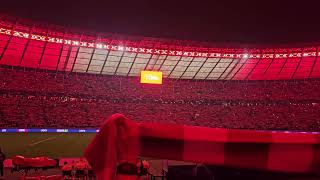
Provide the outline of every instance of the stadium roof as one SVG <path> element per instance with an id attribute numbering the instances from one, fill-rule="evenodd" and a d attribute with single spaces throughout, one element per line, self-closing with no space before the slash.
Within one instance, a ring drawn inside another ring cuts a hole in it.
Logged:
<path id="1" fill-rule="evenodd" d="M 164 76 L 169 78 L 188 79 L 225 80 L 263 80 L 316 78 L 320 77 L 320 64 L 318 58 L 320 54 L 318 45 L 304 45 L 298 48 L 266 48 L 262 46 L 255 48 L 218 48 L 214 45 L 192 42 L 157 39 L 139 37 L 117 36 L 110 34 L 93 33 L 67 29 L 67 28 L 25 21 L 17 19 L 0 16 L 0 64 L 5 65 L 44 69 L 59 71 L 128 76 L 139 76 L 141 70 L 147 70 L 162 71 Z"/>

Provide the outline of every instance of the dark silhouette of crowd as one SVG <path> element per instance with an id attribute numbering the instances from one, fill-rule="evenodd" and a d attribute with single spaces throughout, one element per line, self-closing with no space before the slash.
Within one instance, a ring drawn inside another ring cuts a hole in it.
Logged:
<path id="1" fill-rule="evenodd" d="M 18 69 L 0 68 L 0 127 L 59 127 L 63 128 L 70 127 L 99 127 L 108 116 L 115 113 L 121 113 L 138 122 L 149 122 L 154 121 L 164 123 L 171 123 L 224 128 L 277 130 L 320 131 L 320 79 L 281 81 L 213 81 L 165 79 L 163 85 L 155 85 L 139 84 L 139 77 L 124 77 L 84 74 L 69 74 L 58 72 L 37 72 L 31 69 Z"/>

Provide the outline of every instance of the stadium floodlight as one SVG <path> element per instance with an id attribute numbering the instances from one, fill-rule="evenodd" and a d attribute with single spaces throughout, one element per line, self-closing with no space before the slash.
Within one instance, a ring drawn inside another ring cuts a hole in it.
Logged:
<path id="1" fill-rule="evenodd" d="M 96 48 L 101 49 L 105 46 L 102 44 L 97 43 L 96 46 Z"/>
<path id="2" fill-rule="evenodd" d="M 120 51 L 124 51 L 124 47 L 122 46 L 118 46 L 118 50 Z"/>

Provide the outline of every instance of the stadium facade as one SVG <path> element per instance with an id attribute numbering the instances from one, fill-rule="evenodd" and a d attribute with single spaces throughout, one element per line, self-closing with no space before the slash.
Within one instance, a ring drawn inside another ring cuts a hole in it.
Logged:
<path id="1" fill-rule="evenodd" d="M 163 39 L 156 39 L 139 37 L 117 36 L 110 34 L 105 34 L 88 32 L 84 32 L 77 30 L 71 30 L 67 28 L 32 22 L 2 15 L 0 17 L 0 64 L 3 66 L 14 66 L 49 70 L 56 71 L 111 75 L 128 76 L 139 76 L 141 70 L 145 70 L 162 71 L 165 78 L 186 79 L 223 80 L 274 80 L 281 79 L 286 80 L 295 79 L 320 78 L 320 62 L 317 60 L 320 53 L 318 46 L 307 45 L 303 47 L 293 48 L 219 48 L 206 44 L 180 41 L 171 41 Z"/>

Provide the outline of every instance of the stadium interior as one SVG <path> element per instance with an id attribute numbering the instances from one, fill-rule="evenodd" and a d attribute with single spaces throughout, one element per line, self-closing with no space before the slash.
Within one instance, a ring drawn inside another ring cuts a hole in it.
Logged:
<path id="1" fill-rule="evenodd" d="M 59 128 L 66 129 L 73 128 L 84 129 L 88 128 L 97 129 L 111 114 L 120 113 L 139 123 L 149 122 L 231 129 L 248 129 L 252 130 L 298 132 L 308 133 L 320 131 L 320 66 L 318 46 L 308 46 L 296 48 L 283 47 L 267 48 L 213 48 L 206 44 L 139 37 L 128 37 L 124 39 L 108 34 L 91 34 L 56 26 L 31 22 L 3 15 L 0 19 L 0 129 Z M 55 158 L 66 158 L 81 157 L 83 151 L 94 135 L 73 133 L 16 133 L 0 133 L 0 145 L 7 154 L 8 158 L 12 158 L 17 154 L 31 157 L 44 156 Z M 144 70 L 162 72 L 163 76 L 162 84 L 140 84 L 140 73 Z M 149 159 L 153 174 L 162 174 L 165 162 L 168 170 L 168 163 L 180 164 L 174 161 Z M 245 173 L 237 169 L 228 170 L 214 166 L 215 172 L 233 172 L 236 179 L 241 172 L 251 178 L 256 177 L 252 171 Z M 283 174 L 271 178 L 291 179 Z M 259 178 L 272 176 L 260 172 Z"/>

